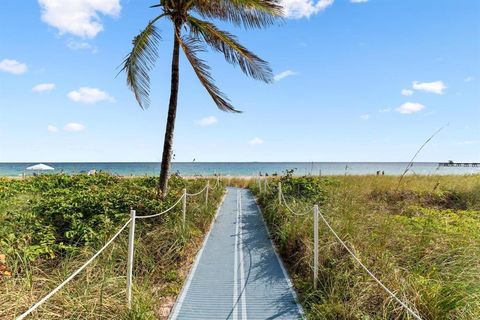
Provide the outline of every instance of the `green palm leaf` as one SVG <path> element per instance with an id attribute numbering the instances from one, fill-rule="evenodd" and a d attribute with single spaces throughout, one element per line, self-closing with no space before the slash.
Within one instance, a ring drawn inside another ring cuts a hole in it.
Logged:
<path id="1" fill-rule="evenodd" d="M 158 57 L 158 44 L 161 39 L 160 35 L 154 24 L 158 18 L 150 22 L 144 30 L 134 38 L 132 42 L 133 46 L 132 50 L 126 57 L 122 64 L 123 66 L 120 72 L 125 71 L 127 76 L 127 85 L 133 92 L 137 101 L 142 109 L 148 108 L 150 104 L 150 78 L 149 73 L 154 66 L 155 62 Z"/>
<path id="2" fill-rule="evenodd" d="M 272 24 L 279 20 L 279 18 L 283 16 L 283 8 L 280 4 L 280 0 L 219 0 L 215 1 L 209 0 L 191 0 L 192 8 L 202 16 L 209 19 L 218 19 L 230 22 L 236 25 L 241 25 L 247 28 L 262 28 Z"/>
<path id="3" fill-rule="evenodd" d="M 187 19 L 187 23 L 193 36 L 197 38 L 201 37 L 208 44 L 216 50 L 223 53 L 226 60 L 233 65 L 238 65 L 245 74 L 259 80 L 269 83 L 273 82 L 273 75 L 268 63 L 260 58 L 240 44 L 237 41 L 235 37 L 227 32 L 219 30 L 215 25 L 209 22 L 204 21 L 188 15 Z"/>
<path id="4" fill-rule="evenodd" d="M 184 53 L 193 68 L 196 75 L 211 97 L 219 109 L 223 111 L 234 112 L 241 112 L 234 108 L 225 94 L 223 94 L 215 84 L 210 72 L 210 67 L 206 64 L 204 60 L 200 59 L 197 55 L 198 52 L 204 52 L 205 48 L 198 39 L 190 37 L 181 37 L 177 34 L 178 39 Z"/>

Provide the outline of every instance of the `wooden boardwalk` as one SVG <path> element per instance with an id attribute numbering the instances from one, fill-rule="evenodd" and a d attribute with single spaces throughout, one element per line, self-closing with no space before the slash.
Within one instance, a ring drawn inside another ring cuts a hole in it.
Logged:
<path id="1" fill-rule="evenodd" d="M 301 319 L 303 315 L 302 310 L 298 303 L 288 275 L 271 242 L 259 208 L 252 194 L 246 189 L 228 188 L 227 193 L 211 230 L 207 236 L 171 314 L 169 319 L 230 319 L 234 320 L 259 319 Z"/>

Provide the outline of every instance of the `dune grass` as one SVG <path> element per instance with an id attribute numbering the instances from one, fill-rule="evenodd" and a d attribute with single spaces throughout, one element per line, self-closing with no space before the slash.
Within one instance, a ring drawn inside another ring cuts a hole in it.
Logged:
<path id="1" fill-rule="evenodd" d="M 424 319 L 480 319 L 480 175 L 470 176 L 406 176 L 399 187 L 399 177 L 379 176 L 343 176 L 323 178 L 313 177 L 285 177 L 269 180 L 269 187 L 266 192 L 260 192 L 257 183 L 252 182 L 250 186 L 258 197 L 271 233 L 284 260 L 287 264 L 309 319 L 412 319 L 399 304 L 392 299 L 358 265 L 320 221 L 319 273 L 318 290 L 313 290 L 313 204 L 318 203 L 321 211 L 340 236 L 371 271 L 402 300 L 406 301 Z M 280 179 L 287 202 L 296 213 L 309 212 L 303 216 L 294 215 L 278 204 L 277 184 Z"/>
<path id="2" fill-rule="evenodd" d="M 0 306 L 0 319 L 13 319 L 54 288 L 87 260 L 129 219 L 129 207 L 136 207 L 138 215 L 153 214 L 171 206 L 180 197 L 183 187 L 192 192 L 201 191 L 207 180 L 186 180 L 176 177 L 171 178 L 169 196 L 163 201 L 158 201 L 155 196 L 155 178 L 136 178 L 124 179 L 106 175 L 98 175 L 91 177 L 84 175 L 73 176 L 55 175 L 22 180 L 0 179 L 0 255 L 5 255 L 5 262 L 0 261 Z M 126 265 L 128 229 L 96 260 L 76 278 L 38 309 L 30 319 L 159 319 L 166 318 L 180 290 L 198 247 L 209 227 L 223 193 L 222 187 L 210 191 L 209 205 L 205 206 L 204 194 L 188 199 L 186 228 L 182 228 L 181 205 L 165 216 L 148 220 L 137 220 L 134 269 L 133 309 L 129 312 L 126 307 Z"/>

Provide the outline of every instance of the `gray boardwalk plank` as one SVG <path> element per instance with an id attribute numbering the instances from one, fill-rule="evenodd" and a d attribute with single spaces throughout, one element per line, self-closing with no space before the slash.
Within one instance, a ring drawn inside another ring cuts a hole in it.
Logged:
<path id="1" fill-rule="evenodd" d="M 256 202 L 250 191 L 244 189 L 228 188 L 227 193 L 211 230 L 205 241 L 204 245 L 199 253 L 185 285 L 171 314 L 170 319 L 230 319 L 234 320 L 257 319 L 302 319 L 302 314 L 301 308 L 296 301 L 296 297 L 287 274 L 276 254 L 269 238 L 267 230 Z"/>

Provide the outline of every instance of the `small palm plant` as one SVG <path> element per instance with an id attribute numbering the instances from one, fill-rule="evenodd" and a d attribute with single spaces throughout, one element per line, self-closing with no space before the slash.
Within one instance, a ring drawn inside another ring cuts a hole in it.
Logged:
<path id="1" fill-rule="evenodd" d="M 159 32 L 155 25 L 162 18 L 168 19 L 173 24 L 174 39 L 171 70 L 171 88 L 160 175 L 158 186 L 159 195 L 166 195 L 168 183 L 168 176 L 171 162 L 174 130 L 177 108 L 179 81 L 179 61 L 181 48 L 199 80 L 220 110 L 230 112 L 239 112 L 214 83 L 209 67 L 206 62 L 198 57 L 198 53 L 205 51 L 205 44 L 224 55 L 226 61 L 239 67 L 246 75 L 268 83 L 273 81 L 272 71 L 267 62 L 248 50 L 237 41 L 236 37 L 229 33 L 221 30 L 214 24 L 205 20 L 212 19 L 230 22 L 235 25 L 247 28 L 262 28 L 272 24 L 282 16 L 282 8 L 279 4 L 279 0 L 162 0 L 151 8 L 161 9 L 161 14 L 150 21 L 144 30 L 133 39 L 133 47 L 122 64 L 122 70 L 126 73 L 128 86 L 133 92 L 137 101 L 142 109 L 148 108 L 150 103 L 150 73 L 158 56 L 158 47 L 161 37 Z"/>

